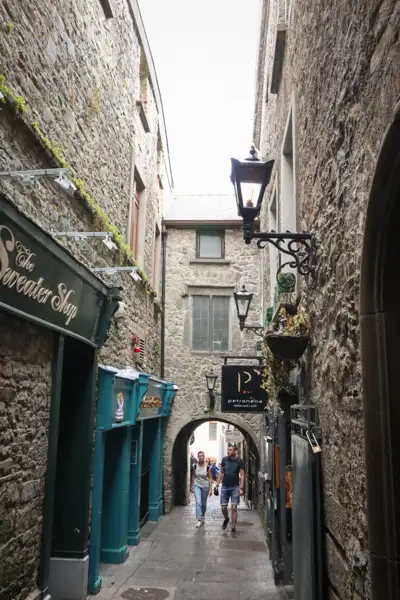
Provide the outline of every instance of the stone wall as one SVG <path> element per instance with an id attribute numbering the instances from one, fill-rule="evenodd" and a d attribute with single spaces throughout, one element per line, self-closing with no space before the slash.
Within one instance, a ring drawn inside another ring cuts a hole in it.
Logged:
<path id="1" fill-rule="evenodd" d="M 144 243 L 139 264 L 147 274 L 152 285 L 155 225 L 160 223 L 164 193 L 158 181 L 158 165 L 159 127 L 163 127 L 151 84 L 143 82 L 143 49 L 132 14 L 135 1 L 113 0 L 114 18 L 106 19 L 100 0 L 69 3 L 46 1 L 23 3 L 2 3 L 0 7 L 0 25 L 3 30 L 0 37 L 1 71 L 10 87 L 26 101 L 28 109 L 22 116 L 28 128 L 5 105 L 1 104 L 0 149 L 0 170 L 17 169 L 40 169 L 58 166 L 35 141 L 30 126 L 35 121 L 55 147 L 59 149 L 87 190 L 128 241 L 129 209 L 132 194 L 133 169 L 137 169 L 145 185 L 146 214 L 141 229 Z M 146 359 L 143 367 L 150 372 L 159 373 L 158 347 L 160 327 L 157 306 L 142 284 L 133 282 L 128 274 L 103 277 L 108 283 L 122 286 L 124 299 L 127 305 L 127 319 L 111 329 L 109 343 L 100 355 L 101 361 L 118 366 L 132 365 L 131 334 L 135 333 L 146 341 Z M 51 231 L 95 231 L 99 229 L 96 219 L 79 198 L 70 198 L 55 185 L 41 179 L 33 193 L 23 194 L 18 184 L 8 181 L 0 182 L 1 190 L 43 227 Z M 61 242 L 79 259 L 89 266 L 118 265 L 118 259 L 98 240 L 75 242 L 62 237 Z M 145 133 L 136 102 L 142 99 L 151 132 Z"/>
<path id="2" fill-rule="evenodd" d="M 29 324 L 0 312 L 1 345 L 0 350 L 0 600 L 19 600 L 25 598 L 36 586 L 38 573 L 42 523 L 42 509 L 47 459 L 47 447 L 50 403 L 51 399 L 53 336 L 50 331 Z"/>
<path id="3" fill-rule="evenodd" d="M 0 170 L 27 170 L 60 167 L 60 162 L 54 159 L 54 152 L 63 157 L 72 168 L 75 177 L 83 180 L 86 190 L 128 243 L 129 214 L 135 168 L 144 182 L 146 209 L 140 231 L 143 241 L 138 264 L 148 277 L 151 287 L 157 287 L 152 280 L 153 269 L 155 225 L 160 224 L 164 194 L 170 192 L 166 176 L 163 191 L 158 176 L 168 163 L 167 148 L 163 148 L 165 158 L 163 162 L 160 144 L 165 138 L 155 82 L 150 83 L 143 74 L 150 73 L 144 55 L 144 46 L 133 18 L 137 11 L 136 0 L 112 0 L 114 18 L 107 19 L 100 0 L 65 2 L 61 0 L 40 0 L 29 2 L 0 2 L 0 33 L 1 75 L 5 76 L 7 86 L 24 99 L 28 110 L 19 115 L 6 103 L 0 103 Z M 36 581 L 41 533 L 41 508 L 47 449 L 47 415 L 50 385 L 50 335 L 26 325 L 18 325 L 18 335 L 12 341 L 22 347 L 3 342 L 11 335 L 1 316 L 0 384 L 9 405 L 6 415 L 0 414 L 1 453 L 0 468 L 0 506 L 8 515 L 0 519 L 0 591 L 1 600 L 24 599 Z M 101 276 L 108 284 L 121 286 L 126 309 L 126 319 L 111 324 L 108 342 L 99 355 L 100 362 L 119 367 L 134 366 L 131 337 L 134 333 L 146 342 L 143 370 L 159 376 L 160 306 L 142 282 L 136 282 L 127 274 Z M 70 197 L 51 181 L 41 178 L 29 192 L 10 179 L 0 181 L 0 192 L 43 228 L 51 232 L 102 231 L 102 226 L 80 195 Z M 122 259 L 108 250 L 99 239 L 78 240 L 63 237 L 59 240 L 76 258 L 90 268 L 121 265 Z M 38 124 L 54 151 L 45 150 L 34 130 L 33 123 Z M 150 132 L 146 132 L 137 103 L 142 101 Z M 19 406 L 29 398 L 33 409 Z M 3 475 L 9 479 L 3 489 Z M 0 410 L 4 411 L 4 401 L 1 397 Z M 12 589 L 10 582 L 19 580 Z"/>
<path id="4" fill-rule="evenodd" d="M 196 285 L 206 288 L 210 286 L 225 287 L 226 295 L 232 297 L 230 318 L 231 336 L 231 354 L 255 355 L 257 338 L 252 333 L 240 332 L 238 320 L 232 294 L 244 281 L 248 290 L 255 293 L 246 324 L 260 324 L 259 306 L 260 270 L 259 251 L 255 245 L 248 246 L 244 244 L 242 232 L 238 229 L 226 229 L 225 234 L 225 252 L 226 264 L 216 264 L 211 260 L 196 259 L 196 230 L 168 227 L 167 246 L 166 311 L 166 340 L 165 373 L 166 378 L 175 382 L 180 389 L 176 395 L 166 431 L 165 444 L 164 478 L 166 509 L 170 507 L 173 478 L 172 452 L 174 443 L 180 431 L 190 423 L 209 417 L 215 420 L 222 418 L 249 433 L 259 448 L 261 415 L 220 413 L 220 398 L 216 397 L 216 407 L 214 413 L 204 413 L 208 403 L 205 373 L 213 368 L 218 377 L 216 389 L 220 391 L 221 353 L 208 353 L 192 351 L 190 345 L 191 316 L 190 311 L 190 286 Z"/>
<path id="5" fill-rule="evenodd" d="M 316 231 L 318 252 L 315 279 L 307 285 L 302 282 L 306 305 L 312 316 L 312 345 L 307 367 L 310 379 L 305 401 L 318 404 L 323 433 L 323 466 L 327 570 L 331 596 L 346 600 L 368 597 L 369 578 L 367 569 L 361 568 L 368 545 L 366 511 L 363 418 L 358 313 L 360 260 L 367 200 L 380 144 L 400 90 L 398 33 L 400 24 L 400 2 L 393 0 L 372 0 L 362 3 L 350 3 L 344 0 L 329 4 L 307 0 L 292 0 L 280 88 L 277 95 L 264 93 L 261 140 L 262 156 L 277 160 L 266 201 L 272 192 L 274 178 L 280 170 L 280 155 L 285 125 L 291 104 L 294 110 L 296 189 L 298 212 L 298 230 Z M 270 72 L 276 31 L 273 16 L 268 27 L 268 49 L 265 68 L 265 82 Z"/>

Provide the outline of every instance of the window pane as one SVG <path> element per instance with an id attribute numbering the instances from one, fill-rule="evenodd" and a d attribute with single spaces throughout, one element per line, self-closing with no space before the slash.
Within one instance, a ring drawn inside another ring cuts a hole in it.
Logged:
<path id="1" fill-rule="evenodd" d="M 210 350 L 209 341 L 209 297 L 204 296 L 193 296 L 192 301 L 193 301 L 192 318 L 192 348 L 195 350 Z"/>
<path id="2" fill-rule="evenodd" d="M 199 258 L 222 258 L 222 236 L 219 234 L 210 234 L 212 235 L 199 234 Z"/>
<path id="3" fill-rule="evenodd" d="M 213 297 L 212 304 L 212 349 L 215 351 L 225 351 L 229 349 L 229 316 L 230 298 L 226 297 Z"/>
<path id="4" fill-rule="evenodd" d="M 216 441 L 217 439 L 217 423 L 215 422 L 210 422 L 209 425 L 209 441 Z"/>

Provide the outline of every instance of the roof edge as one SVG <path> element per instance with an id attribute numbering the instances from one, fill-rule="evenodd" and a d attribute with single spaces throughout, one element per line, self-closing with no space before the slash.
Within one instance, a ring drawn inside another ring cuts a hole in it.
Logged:
<path id="1" fill-rule="evenodd" d="M 229 220 L 214 219 L 206 220 L 186 220 L 164 219 L 163 223 L 166 227 L 183 228 L 194 228 L 204 226 L 215 226 L 234 229 L 239 229 L 243 227 L 243 222 L 241 219 Z"/>

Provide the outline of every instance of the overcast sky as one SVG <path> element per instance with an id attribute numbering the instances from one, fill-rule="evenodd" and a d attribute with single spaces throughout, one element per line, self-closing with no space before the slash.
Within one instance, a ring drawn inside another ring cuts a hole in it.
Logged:
<path id="1" fill-rule="evenodd" d="M 230 183 L 230 157 L 246 158 L 252 139 L 252 117 L 259 24 L 260 0 L 139 0 L 141 10 L 154 60 L 162 96 L 170 148 L 172 167 L 177 193 L 232 193 L 233 189 Z"/>

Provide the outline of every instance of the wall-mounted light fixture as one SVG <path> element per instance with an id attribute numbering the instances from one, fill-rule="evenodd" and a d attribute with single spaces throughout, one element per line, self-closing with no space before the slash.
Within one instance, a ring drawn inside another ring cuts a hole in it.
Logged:
<path id="1" fill-rule="evenodd" d="M 55 169 L 24 170 L 16 171 L 18 170 L 0 171 L 0 180 L 8 178 L 18 182 L 21 185 L 26 188 L 34 186 L 39 178 L 44 177 L 52 180 L 64 191 L 70 196 L 74 196 L 77 189 L 75 185 L 67 177 L 68 169 L 64 168 L 53 168 Z"/>
<path id="2" fill-rule="evenodd" d="M 301 275 L 308 275 L 314 271 L 316 254 L 314 234 L 305 232 L 301 233 L 284 232 L 261 232 L 256 230 L 255 221 L 259 216 L 265 191 L 271 177 L 274 161 L 261 162 L 257 155 L 257 151 L 252 144 L 249 157 L 243 161 L 232 158 L 231 180 L 234 186 L 239 215 L 243 220 L 244 241 L 249 245 L 252 239 L 257 239 L 257 245 L 261 250 L 268 243 L 272 244 L 279 252 L 289 255 L 291 259 L 280 266 L 277 272 L 277 278 L 285 266 L 295 269 Z"/>
<path id="3" fill-rule="evenodd" d="M 98 267 L 92 268 L 92 271 L 96 273 L 103 273 L 107 275 L 111 275 L 120 272 L 128 272 L 134 281 L 141 281 L 142 279 L 137 271 L 137 267 L 131 267 Z"/>
<path id="4" fill-rule="evenodd" d="M 211 369 L 211 371 L 205 374 L 206 381 L 207 385 L 207 389 L 209 397 L 209 406 L 210 410 L 213 410 L 215 406 L 215 387 L 218 376 Z"/>
<path id="5" fill-rule="evenodd" d="M 246 326 L 245 324 L 249 311 L 253 296 L 253 293 L 248 292 L 244 284 L 243 284 L 239 292 L 234 292 L 234 298 L 241 331 L 245 330 L 254 332 L 256 335 L 263 336 L 264 327 L 259 326 Z"/>

